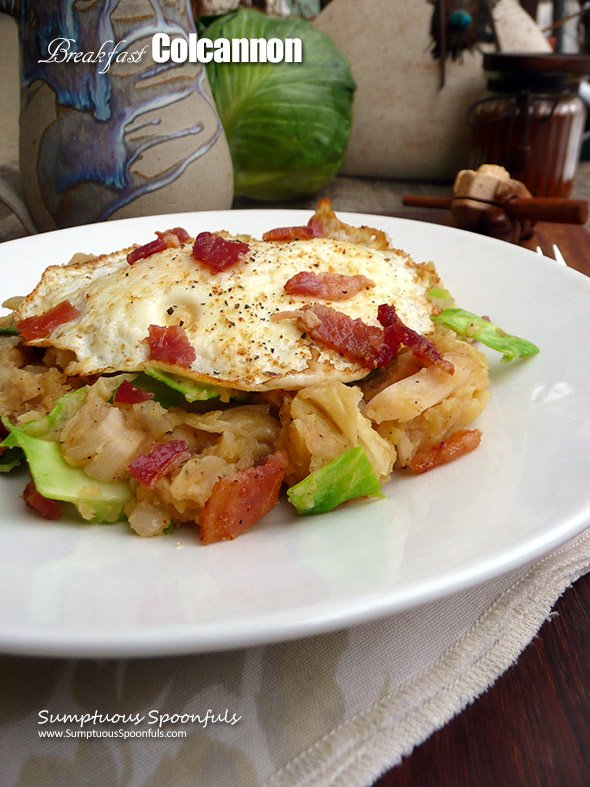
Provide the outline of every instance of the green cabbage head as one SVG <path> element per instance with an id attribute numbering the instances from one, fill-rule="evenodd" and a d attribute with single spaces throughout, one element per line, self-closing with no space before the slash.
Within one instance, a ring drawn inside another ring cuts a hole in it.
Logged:
<path id="1" fill-rule="evenodd" d="M 355 86 L 348 62 L 328 36 L 314 29 L 310 23 L 298 18 L 273 18 L 252 9 L 242 8 L 236 13 L 219 18 L 206 28 L 203 36 L 214 41 L 219 38 L 302 38 L 303 63 L 208 63 L 207 72 L 217 109 L 228 140 L 233 162 L 236 194 L 260 200 L 283 200 L 312 194 L 327 184 L 335 175 L 343 162 L 352 122 L 352 103 Z"/>

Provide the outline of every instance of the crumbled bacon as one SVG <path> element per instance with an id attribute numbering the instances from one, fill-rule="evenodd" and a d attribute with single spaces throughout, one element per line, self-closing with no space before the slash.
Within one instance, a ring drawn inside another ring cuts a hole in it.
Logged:
<path id="1" fill-rule="evenodd" d="M 349 359 L 357 362 L 370 369 L 388 365 L 400 347 L 399 343 L 389 345 L 385 343 L 383 330 L 376 326 L 370 326 L 359 318 L 355 319 L 328 306 L 314 304 L 307 305 L 296 311 L 277 313 L 273 318 L 274 320 L 289 319 L 296 319 L 300 330 L 307 333 L 312 339 L 337 352 Z"/>
<path id="2" fill-rule="evenodd" d="M 37 491 L 34 481 L 32 479 L 24 489 L 22 497 L 25 503 L 30 509 L 44 518 L 50 520 L 54 520 L 59 519 L 62 515 L 62 510 L 59 503 L 43 496 Z"/>
<path id="3" fill-rule="evenodd" d="M 169 248 L 177 247 L 181 244 L 189 240 L 190 236 L 184 228 L 176 227 L 162 232 L 156 231 L 157 239 L 134 249 L 127 254 L 127 262 L 131 265 L 140 260 Z"/>
<path id="4" fill-rule="evenodd" d="M 378 321 L 383 325 L 386 341 L 391 337 L 410 349 L 413 354 L 421 360 L 438 367 L 449 374 L 454 374 L 454 366 L 450 361 L 446 360 L 436 346 L 428 339 L 410 328 L 403 323 L 392 306 L 388 304 L 383 304 L 378 307 Z"/>
<path id="5" fill-rule="evenodd" d="M 318 219 L 312 218 L 307 225 L 301 226 L 279 227 L 266 232 L 262 236 L 264 241 L 282 241 L 280 242 L 299 240 L 307 240 L 324 236 L 322 225 Z"/>
<path id="6" fill-rule="evenodd" d="M 414 473 L 419 474 L 426 472 L 436 467 L 454 460 L 467 453 L 471 452 L 479 446 L 482 432 L 478 429 L 473 430 L 460 430 L 454 433 L 448 438 L 435 445 L 417 452 L 408 462 L 408 466 Z"/>
<path id="7" fill-rule="evenodd" d="M 311 217 L 307 224 L 307 226 L 312 233 L 312 237 L 325 237 L 326 235 L 322 221 L 315 217 Z"/>
<path id="8" fill-rule="evenodd" d="M 378 318 L 383 328 L 368 325 L 360 318 L 355 319 L 330 307 L 318 304 L 308 304 L 297 310 L 276 313 L 272 320 L 296 319 L 299 329 L 309 335 L 313 340 L 370 369 L 381 368 L 389 365 L 398 352 L 402 344 L 408 347 L 415 356 L 442 369 L 449 374 L 454 374 L 454 365 L 446 360 L 431 341 L 404 325 L 390 305 L 386 304 L 380 305 L 378 309 Z"/>
<path id="9" fill-rule="evenodd" d="M 156 231 L 157 238 L 166 238 L 172 246 L 177 246 L 190 240 L 191 236 L 183 227 L 175 227 L 162 232 Z M 169 235 L 175 236 L 177 242 L 174 241 L 174 238 L 170 238 Z"/>
<path id="10" fill-rule="evenodd" d="M 151 324 L 149 328 L 149 336 L 143 340 L 149 347 L 148 359 L 188 368 L 196 360 L 196 351 L 190 343 L 184 330 L 178 326 L 169 326 L 165 327 Z"/>
<path id="11" fill-rule="evenodd" d="M 374 228 L 363 226 L 352 226 L 344 223 L 333 212 L 329 199 L 321 199 L 315 213 L 308 225 L 314 222 L 320 236 L 341 241 L 346 241 L 381 250 L 388 250 L 390 246 L 387 235 L 383 232 Z"/>
<path id="12" fill-rule="evenodd" d="M 131 404 L 141 403 L 154 398 L 154 394 L 149 392 L 144 391 L 125 380 L 118 388 L 113 399 L 114 403 Z"/>
<path id="13" fill-rule="evenodd" d="M 308 295 L 332 301 L 352 298 L 363 289 L 368 289 L 375 286 L 374 282 L 363 275 L 348 275 L 324 272 L 319 274 L 309 271 L 301 271 L 289 279 L 284 286 L 285 292 L 294 295 Z"/>
<path id="14" fill-rule="evenodd" d="M 66 300 L 43 314 L 44 315 L 30 317 L 16 323 L 16 328 L 24 340 L 31 341 L 48 337 L 57 327 L 72 321 L 80 316 L 80 311 L 76 308 L 67 300 Z"/>
<path id="15" fill-rule="evenodd" d="M 201 540 L 204 545 L 223 540 L 231 540 L 242 534 L 269 512 L 277 503 L 280 489 L 289 460 L 286 451 L 279 451 L 266 457 L 257 465 L 238 472 L 231 476 L 218 479 L 199 516 Z"/>
<path id="16" fill-rule="evenodd" d="M 188 460 L 190 456 L 187 443 L 183 440 L 172 440 L 166 443 L 156 443 L 148 455 L 140 455 L 129 465 L 128 470 L 143 485 L 150 488 L 154 487 L 158 481 L 174 469 Z"/>
<path id="17" fill-rule="evenodd" d="M 239 262 L 243 257 L 249 253 L 250 249 L 247 243 L 227 240 L 217 234 L 208 232 L 202 232 L 197 237 L 194 244 L 192 254 L 195 259 L 206 265 L 209 269 L 215 273 L 225 270 Z"/>
<path id="18" fill-rule="evenodd" d="M 131 265 L 142 259 L 144 259 L 167 248 L 167 242 L 162 238 L 157 238 L 157 239 L 132 250 L 132 251 L 127 254 L 127 262 Z"/>
<path id="19" fill-rule="evenodd" d="M 264 233 L 262 237 L 264 241 L 282 241 L 307 240 L 314 237 L 310 228 L 306 226 L 293 226 L 291 227 L 283 227 L 275 228 Z"/>

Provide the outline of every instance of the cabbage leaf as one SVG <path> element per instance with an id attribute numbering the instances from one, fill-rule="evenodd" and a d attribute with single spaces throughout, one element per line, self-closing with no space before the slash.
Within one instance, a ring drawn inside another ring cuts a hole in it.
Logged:
<path id="1" fill-rule="evenodd" d="M 44 497 L 74 504 L 83 518 L 98 524 L 118 521 L 122 515 L 124 506 L 132 497 L 129 485 L 126 481 L 99 481 L 88 476 L 83 469 L 69 465 L 63 457 L 60 446 L 57 442 L 33 436 L 26 431 L 27 424 L 19 428 L 13 426 L 7 418 L 2 418 L 2 422 L 9 433 L 2 443 L 2 447 L 12 448 L 17 447 L 23 451 L 37 490 Z"/>
<path id="2" fill-rule="evenodd" d="M 237 12 L 217 19 L 206 29 L 203 37 L 210 39 L 300 38 L 302 42 L 303 63 L 208 63 L 207 73 L 219 116 L 224 128 L 232 156 L 236 194 L 262 200 L 288 199 L 315 193 L 335 176 L 343 161 L 352 123 L 352 102 L 355 85 L 348 62 L 327 35 L 314 29 L 311 24 L 300 18 L 276 19 L 252 9 L 242 8 Z"/>
<path id="3" fill-rule="evenodd" d="M 479 341 L 492 349 L 503 353 L 502 362 L 508 362 L 518 358 L 526 358 L 538 353 L 539 349 L 536 345 L 525 339 L 507 333 L 493 323 L 468 311 L 457 308 L 444 309 L 440 314 L 430 317 L 434 322 L 444 325 L 462 336 Z"/>
<path id="4" fill-rule="evenodd" d="M 314 471 L 297 484 L 287 489 L 287 495 L 298 514 L 316 514 L 326 512 L 351 499 L 367 496 L 384 498 L 377 478 L 362 446 L 359 445 Z"/>

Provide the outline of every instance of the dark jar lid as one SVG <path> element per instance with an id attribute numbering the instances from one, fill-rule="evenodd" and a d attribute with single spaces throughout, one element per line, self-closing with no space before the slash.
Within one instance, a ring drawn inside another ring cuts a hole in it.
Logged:
<path id="1" fill-rule="evenodd" d="M 590 74 L 590 56 L 558 53 L 495 53 L 485 53 L 483 61 L 484 71 L 488 72 L 488 88 L 496 90 L 511 91 L 524 89 L 546 91 L 563 90 L 569 86 L 575 91 L 580 80 Z"/>

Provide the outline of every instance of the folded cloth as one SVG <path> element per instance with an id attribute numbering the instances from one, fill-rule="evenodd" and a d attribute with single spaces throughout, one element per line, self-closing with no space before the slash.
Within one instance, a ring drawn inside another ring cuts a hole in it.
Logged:
<path id="1" fill-rule="evenodd" d="M 32 786 L 52 784 L 69 785 L 214 785 L 221 787 L 328 785 L 368 785 L 490 686 L 515 661 L 549 615 L 554 603 L 570 584 L 590 569 L 590 534 L 588 530 L 544 558 L 480 586 L 378 622 L 298 641 L 229 652 L 170 658 L 103 661 L 0 657 L 0 721 L 4 745 L 12 756 L 3 760 L 3 783 Z"/>

